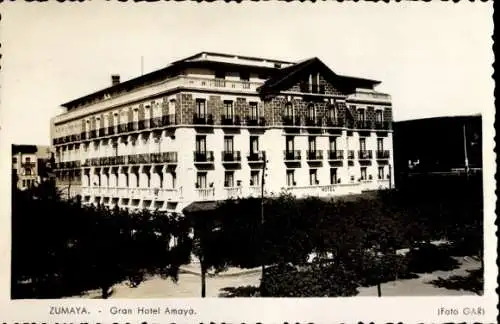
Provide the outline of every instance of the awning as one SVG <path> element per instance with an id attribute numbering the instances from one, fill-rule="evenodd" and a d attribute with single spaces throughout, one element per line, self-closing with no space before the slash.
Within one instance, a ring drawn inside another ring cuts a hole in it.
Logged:
<path id="1" fill-rule="evenodd" d="M 183 214 L 190 214 L 200 212 L 214 211 L 217 207 L 218 202 L 216 201 L 205 201 L 203 202 L 194 202 L 185 207 L 182 211 Z"/>

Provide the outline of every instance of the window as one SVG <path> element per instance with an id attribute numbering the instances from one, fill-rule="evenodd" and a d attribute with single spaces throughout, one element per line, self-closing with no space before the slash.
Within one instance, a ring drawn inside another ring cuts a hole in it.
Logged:
<path id="1" fill-rule="evenodd" d="M 311 152 L 315 152 L 316 150 L 316 137 L 312 136 L 311 135 L 308 139 L 308 143 L 309 151 Z"/>
<path id="2" fill-rule="evenodd" d="M 337 120 L 337 110 L 335 106 L 333 105 L 329 107 L 328 113 L 328 117 L 332 120 Z"/>
<path id="3" fill-rule="evenodd" d="M 251 102 L 250 101 L 249 116 L 251 120 L 255 120 L 258 119 L 258 106 L 256 102 Z"/>
<path id="4" fill-rule="evenodd" d="M 22 180 L 22 187 L 26 187 L 26 180 Z"/>
<path id="5" fill-rule="evenodd" d="M 293 116 L 293 108 L 291 103 L 287 103 L 285 106 L 285 116 L 289 118 L 292 118 Z"/>
<path id="6" fill-rule="evenodd" d="M 125 181 L 125 186 L 128 187 L 129 187 L 129 178 L 128 173 L 124 173 Z"/>
<path id="7" fill-rule="evenodd" d="M 233 102 L 231 101 L 224 101 L 224 106 L 225 118 L 228 119 L 232 119 L 233 117 Z"/>
<path id="8" fill-rule="evenodd" d="M 378 123 L 382 123 L 383 119 L 383 111 L 381 110 L 376 110 L 376 120 Z"/>
<path id="9" fill-rule="evenodd" d="M 199 118 L 205 118 L 206 116 L 206 109 L 205 100 L 201 99 L 197 99 L 196 102 L 197 108 L 196 112 Z"/>
<path id="10" fill-rule="evenodd" d="M 257 170 L 252 170 L 250 176 L 250 186 L 259 186 L 260 178 L 260 172 Z"/>
<path id="11" fill-rule="evenodd" d="M 312 120 L 315 119 L 315 109 L 314 105 L 309 105 L 308 108 L 308 118 Z"/>
<path id="12" fill-rule="evenodd" d="M 251 154 L 255 154 L 258 153 L 259 149 L 259 137 L 257 136 L 250 136 L 250 152 Z"/>
<path id="13" fill-rule="evenodd" d="M 17 157 L 12 157 L 12 162 L 13 164 L 17 164 Z"/>
<path id="14" fill-rule="evenodd" d="M 286 151 L 289 152 L 294 151 L 294 137 L 292 136 L 287 136 L 286 139 Z"/>
<path id="15" fill-rule="evenodd" d="M 336 184 L 338 183 L 337 172 L 337 168 L 331 168 L 330 171 L 330 183 L 332 184 Z"/>
<path id="16" fill-rule="evenodd" d="M 197 174 L 197 178 L 196 187 L 199 188 L 206 188 L 207 186 L 207 173 L 205 172 L 198 172 Z"/>
<path id="17" fill-rule="evenodd" d="M 204 136 L 196 136 L 196 151 L 201 153 L 206 152 L 206 137 Z"/>
<path id="18" fill-rule="evenodd" d="M 361 167 L 361 180 L 367 180 L 367 168 L 365 167 Z"/>
<path id="19" fill-rule="evenodd" d="M 229 153 L 233 152 L 234 146 L 234 140 L 233 136 L 225 136 L 224 139 L 224 151 L 228 153 Z"/>
<path id="20" fill-rule="evenodd" d="M 274 66 L 276 68 L 281 68 L 281 64 L 279 63 L 275 63 Z"/>
<path id="21" fill-rule="evenodd" d="M 315 185 L 319 184 L 319 182 L 317 178 L 317 169 L 310 169 L 309 171 L 309 175 L 310 185 Z"/>
<path id="22" fill-rule="evenodd" d="M 311 91 L 313 93 L 318 93 L 319 91 L 319 74 L 315 74 L 317 75 L 312 75 L 310 76 L 312 88 Z"/>
<path id="23" fill-rule="evenodd" d="M 31 162 L 31 158 L 30 157 L 26 157 L 25 160 L 26 163 L 30 163 Z"/>
<path id="24" fill-rule="evenodd" d="M 225 172 L 224 185 L 226 187 L 234 187 L 234 171 L 227 171 Z"/>
<path id="25" fill-rule="evenodd" d="M 223 71 L 216 71 L 215 74 L 215 78 L 218 79 L 225 79 L 225 72 Z"/>
<path id="26" fill-rule="evenodd" d="M 378 179 L 383 180 L 384 178 L 384 167 L 378 167 Z"/>
<path id="27" fill-rule="evenodd" d="M 176 188 L 176 172 L 171 172 L 171 177 L 172 181 L 171 186 L 172 184 L 171 188 Z"/>
<path id="28" fill-rule="evenodd" d="M 365 109 L 358 109 L 358 121 L 364 122 L 366 117 L 365 114 Z"/>
<path id="29" fill-rule="evenodd" d="M 362 151 L 366 151 L 366 138 L 361 138 L 359 139 L 360 145 L 360 150 Z"/>
<path id="30" fill-rule="evenodd" d="M 379 152 L 384 150 L 383 143 L 383 138 L 377 138 L 377 151 L 379 151 Z"/>
<path id="31" fill-rule="evenodd" d="M 32 173 L 30 168 L 27 168 L 25 171 L 25 175 L 31 175 Z"/>
<path id="32" fill-rule="evenodd" d="M 337 149 L 337 142 L 336 137 L 330 137 L 329 140 L 329 147 L 330 151 L 336 151 Z"/>
<path id="33" fill-rule="evenodd" d="M 295 186 L 296 184 L 294 178 L 294 170 L 288 170 L 286 171 L 287 177 L 287 186 Z"/>
<path id="34" fill-rule="evenodd" d="M 247 71 L 241 71 L 240 74 L 240 80 L 245 81 L 249 81 L 250 79 L 250 73 Z"/>

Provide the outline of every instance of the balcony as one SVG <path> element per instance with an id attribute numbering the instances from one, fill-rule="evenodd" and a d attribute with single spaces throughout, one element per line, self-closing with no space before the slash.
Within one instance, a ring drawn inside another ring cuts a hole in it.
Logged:
<path id="1" fill-rule="evenodd" d="M 321 161 L 323 158 L 323 151 L 321 150 L 308 150 L 307 153 L 307 160 L 310 161 Z"/>
<path id="2" fill-rule="evenodd" d="M 141 163 L 139 161 L 139 156 L 137 155 L 128 155 L 127 158 L 127 164 L 137 164 Z"/>
<path id="3" fill-rule="evenodd" d="M 327 118 L 326 121 L 326 126 L 329 127 L 344 127 L 345 124 L 343 120 L 336 118 Z"/>
<path id="4" fill-rule="evenodd" d="M 197 163 L 213 163 L 214 161 L 214 156 L 213 151 L 207 151 L 203 152 L 199 151 L 195 151 L 194 154 L 194 162 Z"/>
<path id="5" fill-rule="evenodd" d="M 376 158 L 379 159 L 389 159 L 390 155 L 390 151 L 388 150 L 377 150 L 376 153 Z"/>
<path id="6" fill-rule="evenodd" d="M 225 184 L 224 191 L 224 197 L 222 198 L 226 199 L 237 198 L 242 196 L 242 189 L 241 187 L 227 186 Z"/>
<path id="7" fill-rule="evenodd" d="M 240 116 L 236 115 L 235 116 L 231 116 L 221 115 L 221 125 L 233 125 L 237 126 L 241 125 L 241 121 Z"/>
<path id="8" fill-rule="evenodd" d="M 262 127 L 266 125 L 266 122 L 264 117 L 256 118 L 258 117 L 247 117 L 246 120 L 246 125 L 250 127 L 258 127 L 256 126 Z"/>
<path id="9" fill-rule="evenodd" d="M 118 133 L 125 133 L 129 131 L 129 124 L 125 123 L 118 125 Z"/>
<path id="10" fill-rule="evenodd" d="M 20 165 L 24 168 L 33 168 L 35 167 L 35 163 L 33 162 L 24 162 Z"/>
<path id="11" fill-rule="evenodd" d="M 195 200 L 201 201 L 210 200 L 214 200 L 215 198 L 215 189 L 213 188 L 196 188 L 195 191 Z"/>
<path id="12" fill-rule="evenodd" d="M 358 158 L 361 160 L 368 160 L 372 159 L 373 155 L 371 150 L 359 150 L 358 153 Z"/>
<path id="13" fill-rule="evenodd" d="M 343 151 L 341 150 L 329 150 L 328 153 L 328 159 L 332 161 L 343 160 L 344 156 Z"/>
<path id="14" fill-rule="evenodd" d="M 377 130 L 390 130 L 391 128 L 391 123 L 387 121 L 377 121 L 376 123 L 375 121 L 374 128 Z"/>
<path id="15" fill-rule="evenodd" d="M 248 162 L 264 162 L 265 156 L 265 152 L 263 151 L 259 151 L 261 152 L 250 152 L 248 156 L 247 157 Z"/>
<path id="16" fill-rule="evenodd" d="M 295 118 L 291 116 L 283 116 L 282 121 L 284 126 L 299 126 L 301 125 L 300 120 L 300 118 L 298 117 Z"/>
<path id="17" fill-rule="evenodd" d="M 151 160 L 150 159 L 150 154 L 139 154 L 138 156 L 138 160 L 140 164 L 149 164 Z"/>
<path id="18" fill-rule="evenodd" d="M 373 123 L 370 121 L 363 120 L 360 120 L 356 121 L 356 127 L 359 129 L 366 129 L 368 130 L 373 128 Z"/>
<path id="19" fill-rule="evenodd" d="M 221 155 L 223 163 L 239 163 L 241 162 L 241 158 L 240 151 L 224 151 L 220 153 L 222 154 Z"/>
<path id="20" fill-rule="evenodd" d="M 194 114 L 193 117 L 193 124 L 196 125 L 213 125 L 213 118 L 211 114 L 207 115 L 202 115 Z"/>
<path id="21" fill-rule="evenodd" d="M 284 154 L 284 160 L 287 161 L 300 161 L 301 159 L 301 152 L 300 150 L 296 150 L 286 151 L 285 149 Z"/>
<path id="22" fill-rule="evenodd" d="M 305 120 L 305 125 L 308 127 L 321 127 L 322 125 L 322 120 L 321 118 L 313 117 L 307 117 Z"/>

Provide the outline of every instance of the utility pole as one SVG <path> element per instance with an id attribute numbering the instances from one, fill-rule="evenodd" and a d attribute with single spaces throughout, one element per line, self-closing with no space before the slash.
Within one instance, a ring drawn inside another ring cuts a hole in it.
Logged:
<path id="1" fill-rule="evenodd" d="M 266 155 L 264 151 L 262 152 L 263 162 L 262 166 L 261 185 L 261 234 L 262 232 L 261 240 L 262 248 L 264 248 L 264 194 L 265 176 L 267 161 Z M 261 253 L 262 257 L 262 265 L 261 286 L 261 297 L 263 297 L 262 294 L 264 290 L 263 287 L 265 268 L 265 254 L 263 249 Z"/>
<path id="2" fill-rule="evenodd" d="M 466 134 L 465 123 L 463 126 L 463 134 L 464 152 L 465 166 L 465 170 L 467 178 L 468 178 L 469 172 L 469 166 L 467 150 L 467 145 Z"/>

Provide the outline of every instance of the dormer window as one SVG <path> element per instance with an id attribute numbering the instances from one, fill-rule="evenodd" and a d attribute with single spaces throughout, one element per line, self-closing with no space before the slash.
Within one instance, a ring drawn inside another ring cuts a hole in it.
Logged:
<path id="1" fill-rule="evenodd" d="M 274 67 L 279 69 L 279 67 L 280 69 L 282 65 L 280 63 L 276 63 L 275 62 Z"/>

